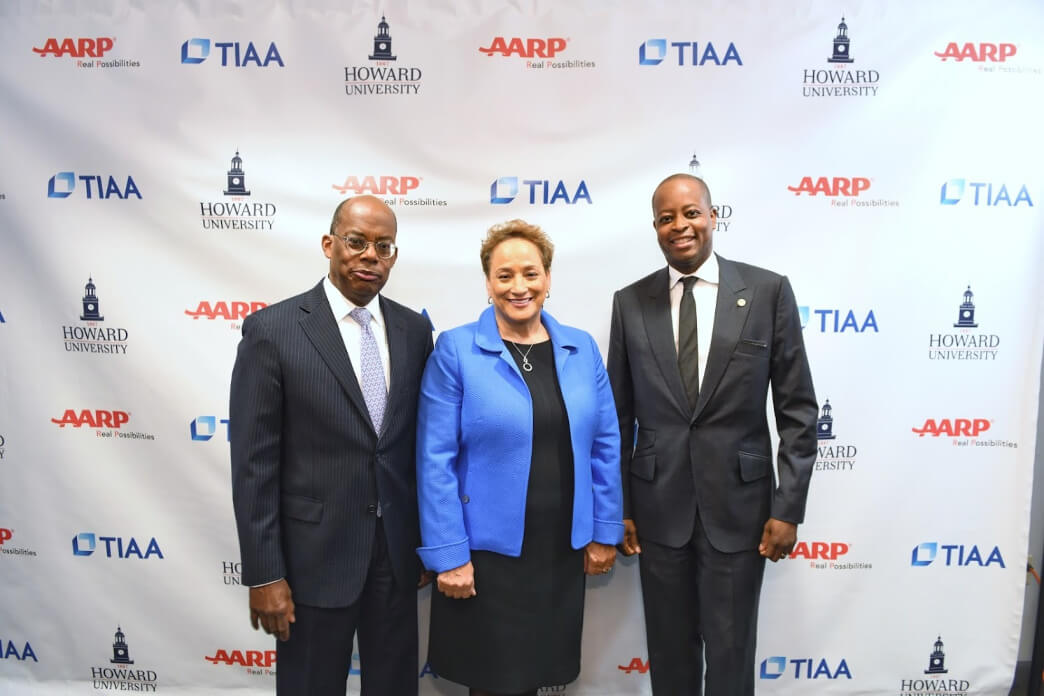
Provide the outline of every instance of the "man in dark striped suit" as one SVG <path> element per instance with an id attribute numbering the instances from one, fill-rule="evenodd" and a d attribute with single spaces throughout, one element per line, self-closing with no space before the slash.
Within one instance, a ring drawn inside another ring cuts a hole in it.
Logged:
<path id="1" fill-rule="evenodd" d="M 416 695 L 418 686 L 417 588 L 426 582 L 415 550 L 419 543 L 415 474 L 416 406 L 421 375 L 433 342 L 428 319 L 379 294 L 397 258 L 395 214 L 381 201 L 369 195 L 342 201 L 321 244 L 329 263 L 329 274 L 312 289 L 246 317 L 231 382 L 230 426 L 233 499 L 241 552 L 243 584 L 249 585 L 251 622 L 277 637 L 277 693 L 343 696 L 357 629 L 363 695 Z"/>

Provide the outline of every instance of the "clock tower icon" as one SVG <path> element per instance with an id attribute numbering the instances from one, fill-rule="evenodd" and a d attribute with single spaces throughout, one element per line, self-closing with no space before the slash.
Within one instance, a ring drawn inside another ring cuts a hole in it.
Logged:
<path id="1" fill-rule="evenodd" d="M 978 326 L 974 319 L 975 307 L 973 300 L 974 296 L 969 285 L 964 294 L 964 302 L 960 305 L 958 322 L 953 325 L 957 328 L 973 328 Z"/>
<path id="2" fill-rule="evenodd" d="M 828 59 L 828 63 L 850 63 L 854 62 L 849 53 L 850 45 L 850 41 L 847 35 L 847 26 L 843 16 L 841 22 L 838 26 L 838 33 L 833 42 L 833 53 L 832 57 Z"/>
<path id="3" fill-rule="evenodd" d="M 378 25 L 378 32 L 374 39 L 374 54 L 369 56 L 369 60 L 388 61 L 396 61 L 396 56 L 392 55 L 392 40 L 389 31 L 389 25 L 386 21 L 384 15 Z"/>
<path id="4" fill-rule="evenodd" d="M 693 176 L 697 177 L 701 177 L 701 166 L 699 161 L 695 153 L 689 163 L 689 173 Z"/>
<path id="5" fill-rule="evenodd" d="M 832 430 L 833 426 L 832 408 L 828 398 L 822 408 L 821 415 L 817 422 L 817 440 L 831 440 L 836 438 Z"/>
<path id="6" fill-rule="evenodd" d="M 93 280 L 90 276 L 88 282 L 85 286 L 84 295 L 82 301 L 83 305 L 83 314 L 79 317 L 83 321 L 103 321 L 104 317 L 100 315 L 100 311 L 98 298 L 96 294 L 96 287 Z"/>
<path id="7" fill-rule="evenodd" d="M 224 195 L 235 196 L 250 196 L 250 191 L 245 189 L 245 174 L 242 168 L 242 161 L 237 150 L 231 161 L 231 168 L 227 173 L 227 184 L 228 188 L 224 191 Z"/>
<path id="8" fill-rule="evenodd" d="M 113 648 L 113 658 L 109 661 L 114 664 L 134 664 L 134 661 L 130 659 L 128 646 L 125 640 L 125 635 L 119 626 L 118 627 L 114 637 Z"/>
<path id="9" fill-rule="evenodd" d="M 943 651 L 943 643 L 940 635 L 934 645 L 934 649 L 930 656 L 929 668 L 923 672 L 926 674 L 941 674 L 949 672 L 945 667 L 945 654 Z"/>

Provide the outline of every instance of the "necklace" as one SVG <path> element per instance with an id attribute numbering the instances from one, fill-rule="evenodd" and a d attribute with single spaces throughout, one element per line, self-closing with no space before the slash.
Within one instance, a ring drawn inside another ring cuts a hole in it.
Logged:
<path id="1" fill-rule="evenodd" d="M 528 360 L 528 355 L 532 350 L 535 344 L 531 344 L 525 353 L 524 353 L 519 349 L 517 344 L 512 341 L 509 341 L 522 358 L 523 362 L 522 365 L 522 369 L 527 372 L 531 372 L 533 368 L 532 364 Z"/>

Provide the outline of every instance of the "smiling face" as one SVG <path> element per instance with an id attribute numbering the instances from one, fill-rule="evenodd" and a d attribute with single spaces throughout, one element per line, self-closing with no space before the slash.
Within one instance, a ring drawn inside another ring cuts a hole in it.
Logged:
<path id="1" fill-rule="evenodd" d="M 670 177 L 658 186 L 653 196 L 654 227 L 656 231 L 659 245 L 669 265 L 684 274 L 690 274 L 696 271 L 711 254 L 713 233 L 717 220 L 717 215 L 711 205 L 709 192 L 701 180 L 687 176 Z"/>
<path id="2" fill-rule="evenodd" d="M 550 285 L 550 272 L 545 270 L 538 247 L 526 239 L 511 237 L 494 247 L 489 259 L 489 273 L 486 280 L 486 286 L 497 316 L 498 323 L 504 323 L 518 333 L 527 333 L 540 326 L 540 313 Z"/>
<path id="3" fill-rule="evenodd" d="M 386 283 L 391 269 L 397 258 L 397 254 L 388 259 L 378 258 L 374 244 L 370 244 L 360 253 L 352 252 L 344 242 L 344 237 L 358 237 L 373 243 L 383 241 L 395 243 L 397 226 L 395 217 L 390 208 L 378 199 L 370 196 L 363 196 L 352 199 L 344 204 L 338 213 L 332 234 L 324 236 L 322 244 L 325 256 L 330 260 L 329 279 L 347 299 L 358 306 L 368 305 Z"/>

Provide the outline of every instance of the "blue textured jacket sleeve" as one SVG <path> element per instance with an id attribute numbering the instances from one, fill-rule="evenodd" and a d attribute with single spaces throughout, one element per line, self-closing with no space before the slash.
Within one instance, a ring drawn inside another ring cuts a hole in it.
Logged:
<path id="1" fill-rule="evenodd" d="M 595 388 L 597 392 L 598 411 L 595 417 L 595 432 L 592 444 L 591 456 L 594 518 L 593 541 L 605 544 L 616 544 L 622 542 L 624 529 L 622 522 L 623 507 L 621 483 L 620 454 L 620 435 L 616 408 L 609 380 L 597 346 L 593 338 L 588 336 L 591 361 L 595 375 Z"/>
<path id="2" fill-rule="evenodd" d="M 426 568 L 439 572 L 465 565 L 470 559 L 469 540 L 465 526 L 459 492 L 460 488 L 459 473 L 462 393 L 460 363 L 452 333 L 442 333 L 425 368 L 418 407 L 417 472 L 418 497 L 422 544 L 417 551 Z"/>

